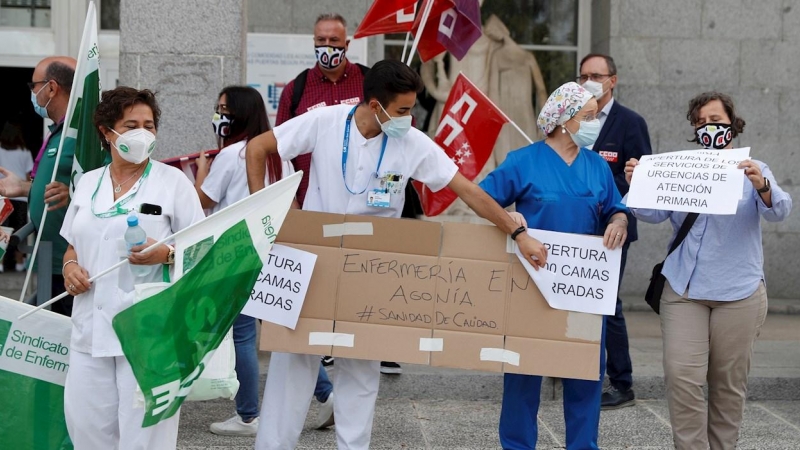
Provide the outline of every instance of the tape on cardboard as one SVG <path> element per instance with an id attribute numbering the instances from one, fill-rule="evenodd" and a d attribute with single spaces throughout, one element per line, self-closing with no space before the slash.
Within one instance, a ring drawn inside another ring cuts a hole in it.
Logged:
<path id="1" fill-rule="evenodd" d="M 434 351 L 439 352 L 443 351 L 443 338 L 420 338 L 419 351 Z"/>
<path id="2" fill-rule="evenodd" d="M 319 345 L 341 347 L 354 347 L 354 335 L 346 333 L 322 332 L 309 332 L 309 345 Z"/>
<path id="3" fill-rule="evenodd" d="M 482 348 L 480 354 L 480 361 L 490 361 L 506 363 L 516 366 L 519 366 L 520 354 L 512 351 L 500 348 Z"/>
<path id="4" fill-rule="evenodd" d="M 506 246 L 506 252 L 511 254 L 515 254 L 517 246 L 516 242 L 512 239 L 510 235 L 507 235 Z"/>
<path id="5" fill-rule="evenodd" d="M 373 224 L 370 222 L 345 222 L 347 223 L 335 224 L 331 224 L 323 225 L 323 237 L 339 237 L 345 235 L 373 235 Z"/>

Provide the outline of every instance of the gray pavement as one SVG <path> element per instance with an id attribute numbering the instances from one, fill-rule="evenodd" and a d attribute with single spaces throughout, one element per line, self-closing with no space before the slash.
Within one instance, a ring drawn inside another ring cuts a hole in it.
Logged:
<path id="1" fill-rule="evenodd" d="M 372 435 L 372 449 L 499 449 L 497 430 L 502 390 L 502 374 L 435 368 L 425 366 L 403 365 L 403 375 L 382 375 L 381 385 Z M 771 310 L 756 345 L 749 385 L 748 401 L 738 449 L 779 450 L 800 449 L 800 316 L 790 308 Z M 602 413 L 599 443 L 602 449 L 672 449 L 669 420 L 663 388 L 660 334 L 658 316 L 651 312 L 628 308 L 627 314 L 637 402 L 636 406 Z M 234 403 L 226 400 L 188 402 L 182 409 L 178 450 L 253 449 L 254 438 L 216 436 L 207 431 L 210 422 L 227 419 L 234 413 Z M 543 399 L 539 419 L 539 449 L 565 448 L 563 416 L 558 380 L 546 379 L 542 393 Z M 312 430 L 311 420 L 316 417 L 318 402 L 312 401 L 308 421 L 297 448 L 304 449 L 336 449 L 334 430 Z M 270 353 L 261 352 L 262 386 Z"/>

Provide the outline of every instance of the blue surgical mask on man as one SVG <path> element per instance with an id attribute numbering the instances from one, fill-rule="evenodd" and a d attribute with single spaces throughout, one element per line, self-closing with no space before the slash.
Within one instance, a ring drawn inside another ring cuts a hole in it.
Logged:
<path id="1" fill-rule="evenodd" d="M 580 126 L 578 132 L 574 133 L 574 134 L 570 132 L 571 137 L 578 147 L 588 147 L 594 144 L 599 136 L 602 127 L 598 118 L 590 121 L 583 121 L 579 122 Z"/>
<path id="2" fill-rule="evenodd" d="M 408 116 L 394 117 L 388 114 L 384 107 L 379 102 L 379 105 L 389 119 L 388 121 L 381 123 L 376 113 L 375 116 L 379 123 L 382 130 L 388 137 L 395 138 L 401 138 L 408 132 L 412 125 L 412 118 L 409 114 Z"/>
<path id="3" fill-rule="evenodd" d="M 36 113 L 44 119 L 48 119 L 49 117 L 47 110 L 47 107 L 52 99 L 51 97 L 48 101 L 44 106 L 40 106 L 37 99 L 38 95 L 49 83 L 45 83 L 39 91 L 35 92 L 31 92 L 31 102 L 34 109 Z"/>

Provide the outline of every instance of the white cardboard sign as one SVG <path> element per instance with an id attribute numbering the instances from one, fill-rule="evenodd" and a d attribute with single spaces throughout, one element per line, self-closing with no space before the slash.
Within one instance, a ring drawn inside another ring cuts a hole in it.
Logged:
<path id="1" fill-rule="evenodd" d="M 737 168 L 738 164 L 749 157 L 749 147 L 729 150 L 691 150 L 643 156 L 633 175 L 626 203 L 629 208 L 639 208 L 724 215 L 735 214 L 743 191 L 744 171 Z"/>
<path id="2" fill-rule="evenodd" d="M 267 259 L 267 263 L 262 270 L 251 294 L 250 298 L 243 310 L 243 314 L 293 329 L 296 327 L 308 288 L 316 261 L 317 255 L 290 247 L 274 244 Z"/>
<path id="3" fill-rule="evenodd" d="M 604 247 L 602 237 L 557 232 L 534 229 L 528 229 L 528 234 L 543 243 L 548 251 L 546 267 L 535 270 L 520 253 L 519 248 L 515 246 L 515 253 L 550 306 L 555 309 L 605 315 L 611 315 L 615 313 L 622 248 L 611 250 Z"/>

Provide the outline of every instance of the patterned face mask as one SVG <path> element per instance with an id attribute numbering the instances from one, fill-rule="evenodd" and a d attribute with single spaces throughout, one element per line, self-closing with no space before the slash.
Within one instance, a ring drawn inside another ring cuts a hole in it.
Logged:
<path id="1" fill-rule="evenodd" d="M 214 129 L 215 134 L 222 138 L 226 137 L 230 135 L 230 127 L 233 121 L 230 115 L 214 113 L 212 120 L 212 124 Z"/>
<path id="2" fill-rule="evenodd" d="M 705 149 L 723 149 L 731 143 L 733 138 L 731 124 L 715 123 L 709 123 L 697 128 L 696 131 L 698 141 Z"/>
<path id="3" fill-rule="evenodd" d="M 316 46 L 315 51 L 316 57 L 318 62 L 322 68 L 330 70 L 334 69 L 339 66 L 344 62 L 346 49 L 343 47 L 321 46 Z"/>

